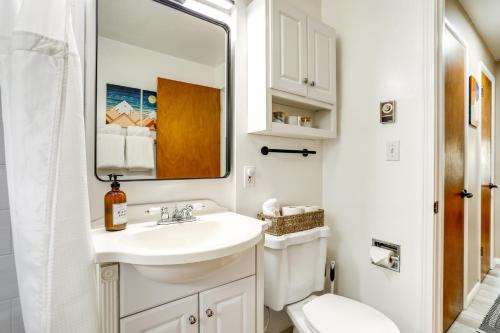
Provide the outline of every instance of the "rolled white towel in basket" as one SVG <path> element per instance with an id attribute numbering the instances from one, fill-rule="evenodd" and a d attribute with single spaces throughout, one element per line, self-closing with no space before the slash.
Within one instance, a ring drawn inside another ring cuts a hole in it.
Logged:
<path id="1" fill-rule="evenodd" d="M 280 206 L 276 198 L 272 198 L 265 201 L 262 206 L 262 211 L 264 215 L 271 216 L 280 216 Z"/>

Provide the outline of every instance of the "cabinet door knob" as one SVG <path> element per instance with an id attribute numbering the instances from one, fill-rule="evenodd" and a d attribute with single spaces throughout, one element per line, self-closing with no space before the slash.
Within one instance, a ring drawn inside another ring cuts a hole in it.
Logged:
<path id="1" fill-rule="evenodd" d="M 192 325 L 196 324 L 197 320 L 195 316 L 194 315 L 190 315 L 188 319 L 190 324 Z"/>
<path id="2" fill-rule="evenodd" d="M 214 314 L 213 310 L 209 308 L 209 309 L 206 310 L 206 313 L 207 317 L 212 317 Z"/>
<path id="3" fill-rule="evenodd" d="M 310 86 L 314 87 L 315 85 L 315 81 L 311 81 Z"/>
<path id="4" fill-rule="evenodd" d="M 304 84 L 307 84 L 308 82 L 308 78 L 304 78 L 303 81 Z"/>

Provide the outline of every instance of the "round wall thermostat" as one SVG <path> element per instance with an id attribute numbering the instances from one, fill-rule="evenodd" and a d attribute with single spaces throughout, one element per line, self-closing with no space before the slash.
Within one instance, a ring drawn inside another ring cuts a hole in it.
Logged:
<path id="1" fill-rule="evenodd" d="M 393 111 L 393 107 L 392 103 L 385 103 L 382 107 L 382 112 L 386 114 L 388 114 L 392 112 Z"/>

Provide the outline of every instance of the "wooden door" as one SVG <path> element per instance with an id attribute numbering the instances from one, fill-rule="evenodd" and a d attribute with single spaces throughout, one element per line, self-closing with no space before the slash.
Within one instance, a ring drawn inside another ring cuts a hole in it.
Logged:
<path id="1" fill-rule="evenodd" d="M 290 5 L 285 0 L 271 0 L 271 34 L 271 80 L 270 84 L 272 88 L 304 96 L 307 95 L 307 58 L 307 17 L 303 12 Z"/>
<path id="2" fill-rule="evenodd" d="M 183 178 L 209 178 L 221 176 L 220 163 L 220 139 L 221 135 L 220 130 L 221 104 L 220 89 L 166 79 L 158 78 L 157 89 L 157 101 L 158 105 L 157 120 L 157 177 L 170 179 Z"/>
<path id="3" fill-rule="evenodd" d="M 200 333 L 255 333 L 256 328 L 255 323 L 255 275 L 247 278 L 200 293 Z"/>
<path id="4" fill-rule="evenodd" d="M 198 333 L 199 326 L 198 319 L 198 295 L 194 295 L 148 310 L 147 310 L 120 320 L 120 333 Z"/>
<path id="5" fill-rule="evenodd" d="M 484 279 L 490 270 L 491 260 L 491 198 L 492 183 L 491 170 L 491 151 L 492 133 L 491 129 L 492 101 L 492 83 L 486 74 L 482 73 L 481 84 L 481 161 L 481 279 Z"/>
<path id="6" fill-rule="evenodd" d="M 464 295 L 464 203 L 460 194 L 464 187 L 464 161 L 465 91 L 466 87 L 465 76 L 465 47 L 445 28 L 444 42 L 445 50 L 445 86 L 444 143 L 445 164 L 444 187 L 444 243 L 443 292 L 443 316 L 444 332 L 446 332 L 463 309 Z"/>
<path id="7" fill-rule="evenodd" d="M 334 104 L 336 99 L 336 33 L 334 29 L 323 23 L 308 17 L 307 21 L 308 39 L 308 74 L 309 78 L 308 97 L 329 103 Z"/>

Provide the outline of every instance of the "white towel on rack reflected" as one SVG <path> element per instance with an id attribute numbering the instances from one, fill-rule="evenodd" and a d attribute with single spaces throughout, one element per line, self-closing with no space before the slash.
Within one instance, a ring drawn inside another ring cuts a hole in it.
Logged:
<path id="1" fill-rule="evenodd" d="M 98 133 L 111 134 L 121 135 L 122 128 L 120 125 L 114 124 L 107 124 L 103 126 L 98 128 Z"/>
<path id="2" fill-rule="evenodd" d="M 102 133 L 97 133 L 97 149 L 96 164 L 98 169 L 119 169 L 125 167 L 125 137 L 121 135 Z"/>
<path id="3" fill-rule="evenodd" d="M 154 141 L 151 137 L 139 136 L 126 136 L 126 166 L 129 170 L 136 171 L 141 171 L 150 170 L 154 169 Z"/>
<path id="4" fill-rule="evenodd" d="M 127 129 L 127 136 L 136 136 L 151 137 L 149 128 L 145 127 L 133 126 L 128 126 Z"/>

